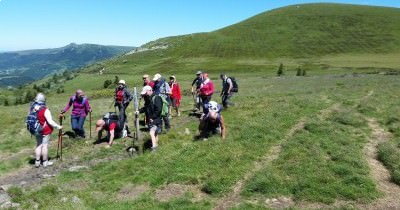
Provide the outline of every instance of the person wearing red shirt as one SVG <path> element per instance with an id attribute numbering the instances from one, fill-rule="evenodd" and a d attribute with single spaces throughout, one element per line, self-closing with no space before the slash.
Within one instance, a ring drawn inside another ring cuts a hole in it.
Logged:
<path id="1" fill-rule="evenodd" d="M 172 93 L 170 97 L 171 99 L 172 107 L 175 109 L 177 117 L 178 116 L 180 116 L 179 108 L 181 99 L 181 92 L 179 84 L 177 81 L 175 76 L 173 74 L 171 77 L 170 75 L 170 80 L 169 85 Z M 169 113 L 172 113 L 171 106 L 168 108 L 170 108 Z"/>
<path id="2" fill-rule="evenodd" d="M 129 136 L 126 129 L 125 122 L 124 113 L 120 112 L 120 115 L 118 116 L 114 113 L 107 113 L 103 118 L 96 121 L 96 132 L 98 132 L 98 142 L 100 142 L 102 137 L 102 131 L 105 130 L 109 139 L 108 141 L 108 145 L 105 147 L 107 148 L 111 147 L 115 138 Z"/>
<path id="3" fill-rule="evenodd" d="M 209 78 L 207 73 L 203 73 L 203 80 L 199 90 L 200 94 L 199 94 L 202 100 L 203 104 L 203 113 L 206 114 L 208 113 L 208 109 L 207 107 L 210 100 L 214 92 L 214 86 L 212 80 L 210 79 Z"/>
<path id="4" fill-rule="evenodd" d="M 143 77 L 143 86 L 149 86 L 154 89 L 154 85 L 155 83 L 149 79 L 149 75 L 148 74 L 144 74 Z"/>
<path id="5" fill-rule="evenodd" d="M 35 99 L 35 103 L 33 107 L 34 111 L 38 112 L 37 117 L 40 124 L 43 128 L 41 134 L 35 136 L 37 143 L 35 151 L 35 168 L 40 166 L 40 160 L 42 157 L 43 163 L 41 164 L 45 167 L 53 165 L 53 162 L 48 160 L 48 146 L 50 143 L 50 138 L 53 128 L 62 129 L 62 126 L 58 125 L 57 123 L 53 121 L 50 110 L 48 108 L 45 104 L 46 100 L 44 93 L 38 93 Z"/>

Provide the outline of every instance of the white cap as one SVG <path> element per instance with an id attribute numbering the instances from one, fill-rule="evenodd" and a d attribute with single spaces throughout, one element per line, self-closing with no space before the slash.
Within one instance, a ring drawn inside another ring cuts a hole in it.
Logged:
<path id="1" fill-rule="evenodd" d="M 157 73 L 157 74 L 154 75 L 153 80 L 154 81 L 156 81 L 161 78 L 161 75 Z"/>
<path id="2" fill-rule="evenodd" d="M 125 80 L 121 80 L 117 83 L 120 84 L 124 84 L 125 86 L 125 83 L 126 85 Z"/>
<path id="3" fill-rule="evenodd" d="M 147 91 L 148 91 L 152 90 L 151 86 L 145 85 L 147 86 L 144 86 L 140 94 L 143 95 L 147 93 Z"/>
<path id="4" fill-rule="evenodd" d="M 214 101 L 211 101 L 208 103 L 208 107 L 210 111 L 217 112 L 219 111 L 218 104 L 218 103 Z"/>
<path id="5" fill-rule="evenodd" d="M 39 102 L 40 104 L 40 102 L 44 103 L 46 100 L 45 95 L 42 93 L 38 93 L 35 98 L 35 102 Z"/>

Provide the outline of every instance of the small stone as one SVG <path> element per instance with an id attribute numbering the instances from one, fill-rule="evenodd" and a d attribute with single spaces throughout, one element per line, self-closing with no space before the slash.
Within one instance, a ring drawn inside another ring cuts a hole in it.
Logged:
<path id="1" fill-rule="evenodd" d="M 10 201 L 6 201 L 8 202 L 4 202 L 0 207 L 0 209 L 5 209 L 13 207 L 12 206 L 12 202 Z"/>
<path id="2" fill-rule="evenodd" d="M 72 167 L 68 169 L 68 171 L 73 172 L 83 169 L 87 169 L 89 167 L 85 166 L 72 166 Z"/>
<path id="3" fill-rule="evenodd" d="M 13 208 L 17 208 L 21 206 L 21 204 L 17 203 L 11 203 L 11 205 Z"/>
<path id="4" fill-rule="evenodd" d="M 80 203 L 80 199 L 76 196 L 73 196 L 72 199 L 72 203 Z"/>
<path id="5" fill-rule="evenodd" d="M 65 203 L 66 202 L 69 200 L 65 197 L 63 197 L 63 199 L 62 197 L 60 201 Z"/>
<path id="6" fill-rule="evenodd" d="M 189 129 L 187 128 L 185 128 L 185 132 L 183 132 L 187 135 L 190 135 L 191 133 Z"/>
<path id="7" fill-rule="evenodd" d="M 7 193 L 1 190 L 0 193 L 0 204 L 4 204 L 8 202 L 10 202 L 11 198 Z"/>

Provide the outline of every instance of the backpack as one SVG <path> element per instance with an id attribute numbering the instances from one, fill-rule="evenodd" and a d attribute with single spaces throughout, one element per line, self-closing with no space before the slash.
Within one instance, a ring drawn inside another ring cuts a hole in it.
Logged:
<path id="1" fill-rule="evenodd" d="M 168 113 L 168 109 L 169 111 L 168 106 L 169 106 L 168 102 L 165 97 L 160 96 L 160 97 L 162 100 L 162 108 L 161 117 L 166 117 Z M 154 95 L 152 98 L 153 103 L 154 103 L 155 97 Z"/>
<path id="2" fill-rule="evenodd" d="M 39 110 L 35 111 L 34 109 L 31 109 L 30 113 L 28 114 L 26 119 L 27 129 L 31 134 L 32 135 L 38 135 L 42 134 L 43 130 L 43 126 L 40 123 L 38 117 L 38 113 L 46 107 L 42 106 Z"/>
<path id="3" fill-rule="evenodd" d="M 76 96 L 73 96 L 72 101 L 72 105 L 76 99 Z M 82 104 L 81 102 L 82 106 L 85 102 L 85 97 L 82 98 Z"/>
<path id="4" fill-rule="evenodd" d="M 116 122 L 117 124 L 117 128 L 115 129 L 119 129 L 120 127 L 119 121 L 119 117 L 117 113 L 115 112 L 108 112 L 104 114 L 103 119 L 107 127 L 111 125 L 110 124 L 113 122 Z"/>
<path id="5" fill-rule="evenodd" d="M 103 120 L 106 122 L 110 120 L 117 121 L 119 120 L 119 117 L 117 113 L 115 112 L 108 112 L 103 116 Z"/>
<path id="6" fill-rule="evenodd" d="M 233 87 L 231 91 L 234 92 L 238 92 L 238 85 L 236 80 L 235 77 L 228 77 L 231 79 Z"/>

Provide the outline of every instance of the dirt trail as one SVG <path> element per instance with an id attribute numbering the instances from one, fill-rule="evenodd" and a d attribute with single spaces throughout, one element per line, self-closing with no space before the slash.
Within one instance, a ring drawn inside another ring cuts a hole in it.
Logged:
<path id="1" fill-rule="evenodd" d="M 384 196 L 372 203 L 363 205 L 359 205 L 360 210 L 361 209 L 377 210 L 384 209 L 400 209 L 400 187 L 390 181 L 390 173 L 381 162 L 377 160 L 377 148 L 378 144 L 388 141 L 391 137 L 390 133 L 381 128 L 376 119 L 367 118 L 368 124 L 372 131 L 372 134 L 364 150 L 369 166 L 371 169 L 371 174 L 373 178 L 377 185 L 378 190 L 384 193 Z"/>
<path id="2" fill-rule="evenodd" d="M 214 208 L 216 210 L 223 210 L 231 208 L 240 203 L 241 199 L 240 193 L 243 188 L 245 183 L 266 165 L 277 159 L 282 148 L 281 144 L 291 138 L 295 132 L 299 130 L 304 128 L 304 122 L 305 121 L 301 120 L 291 128 L 285 136 L 285 138 L 279 144 L 272 147 L 270 151 L 266 154 L 259 160 L 254 163 L 254 167 L 244 175 L 244 177 L 237 182 L 234 186 L 232 192 L 227 195 L 221 199 L 217 201 L 217 202 Z"/>

